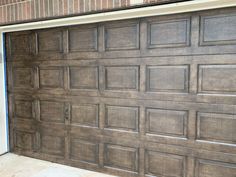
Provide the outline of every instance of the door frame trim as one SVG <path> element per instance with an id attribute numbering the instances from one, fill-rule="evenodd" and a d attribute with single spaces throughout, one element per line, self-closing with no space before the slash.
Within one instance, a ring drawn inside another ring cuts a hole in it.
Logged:
<path id="1" fill-rule="evenodd" d="M 4 57 L 5 59 L 4 46 L 4 37 L 3 33 L 0 32 L 0 155 L 5 153 L 9 151 L 8 132 L 8 122 L 7 99 L 6 80 L 6 72 L 5 68 L 6 68 Z"/>
<path id="2" fill-rule="evenodd" d="M 6 63 L 4 53 L 4 33 L 8 32 L 38 29 L 57 27 L 84 24 L 101 22 L 128 19 L 144 17 L 165 15 L 197 11 L 214 9 L 228 7 L 232 7 L 236 6 L 236 0 L 199 0 L 195 1 L 189 1 L 170 4 L 161 5 L 130 9 L 117 11 L 100 13 L 94 14 L 71 17 L 66 17 L 58 19 L 33 22 L 12 25 L 4 26 L 0 26 L 0 99 L 0 155 L 9 151 L 8 134 L 8 126 L 7 103 L 6 77 L 5 67 Z"/>

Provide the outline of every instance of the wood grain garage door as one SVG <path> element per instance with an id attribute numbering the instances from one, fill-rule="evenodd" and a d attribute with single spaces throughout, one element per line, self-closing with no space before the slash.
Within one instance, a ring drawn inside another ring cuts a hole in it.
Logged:
<path id="1" fill-rule="evenodd" d="M 199 12 L 146 18 L 58 28 L 10 33 L 6 34 L 10 131 L 11 151 L 28 156 L 44 159 L 69 165 L 117 175 L 123 177 L 129 176 L 152 177 L 236 177 L 236 8 L 213 11 Z"/>

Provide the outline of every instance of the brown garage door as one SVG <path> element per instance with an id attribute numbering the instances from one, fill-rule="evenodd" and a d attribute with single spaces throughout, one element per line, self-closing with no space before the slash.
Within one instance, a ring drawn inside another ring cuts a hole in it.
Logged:
<path id="1" fill-rule="evenodd" d="M 212 11 L 146 18 L 58 28 L 10 33 L 6 35 L 7 53 L 10 129 L 11 151 L 24 155 L 122 176 L 159 177 L 236 177 L 236 8 Z"/>

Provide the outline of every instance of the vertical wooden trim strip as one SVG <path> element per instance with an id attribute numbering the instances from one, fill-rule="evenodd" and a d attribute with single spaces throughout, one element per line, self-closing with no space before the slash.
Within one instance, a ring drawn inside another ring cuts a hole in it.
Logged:
<path id="1" fill-rule="evenodd" d="M 68 54 L 69 52 L 69 32 L 67 28 L 63 30 L 63 52 L 64 54 Z"/>
<path id="2" fill-rule="evenodd" d="M 100 52 L 104 52 L 105 50 L 105 32 L 104 25 L 100 24 L 99 23 L 98 30 L 98 41 L 97 39 L 98 43 L 98 51 Z"/>
<path id="3" fill-rule="evenodd" d="M 140 77 L 139 81 L 140 87 L 140 92 L 141 92 L 145 93 L 146 91 L 146 65 L 145 64 L 141 64 L 140 67 L 140 74 L 139 79 Z"/>
<path id="4" fill-rule="evenodd" d="M 189 92 L 193 94 L 197 94 L 198 86 L 198 64 L 191 64 L 189 70 L 189 76 L 190 74 L 189 79 Z"/>
<path id="5" fill-rule="evenodd" d="M 139 150 L 139 168 L 138 166 L 139 170 L 139 176 L 144 177 L 145 175 L 145 148 L 144 147 L 140 147 Z"/>
<path id="6" fill-rule="evenodd" d="M 99 165 L 102 169 L 104 166 L 104 143 L 99 143 Z"/>
<path id="7" fill-rule="evenodd" d="M 39 72 L 39 68 L 40 67 L 36 66 L 33 68 L 34 74 L 34 87 L 35 89 L 39 89 L 40 88 L 40 84 L 39 81 L 40 83 Z"/>
<path id="8" fill-rule="evenodd" d="M 145 106 L 141 106 L 139 112 L 139 130 L 141 137 L 144 137 L 145 135 L 145 133 L 146 129 L 145 131 L 146 127 L 145 128 L 146 124 L 146 111 Z"/>
<path id="9" fill-rule="evenodd" d="M 197 135 L 196 136 L 197 124 L 196 120 L 197 112 L 194 110 L 189 110 L 188 117 L 188 121 L 187 130 L 188 128 L 187 133 L 187 138 L 193 140 L 195 140 Z"/>
<path id="10" fill-rule="evenodd" d="M 64 72 L 64 88 L 66 92 L 69 92 L 70 86 L 69 76 L 70 78 L 69 74 L 70 76 L 69 70 L 69 66 L 63 68 Z"/>
<path id="11" fill-rule="evenodd" d="M 105 105 L 106 104 L 102 103 L 99 105 L 99 127 L 100 129 L 104 129 L 105 125 L 105 121 L 106 117 L 105 119 L 106 114 Z"/>

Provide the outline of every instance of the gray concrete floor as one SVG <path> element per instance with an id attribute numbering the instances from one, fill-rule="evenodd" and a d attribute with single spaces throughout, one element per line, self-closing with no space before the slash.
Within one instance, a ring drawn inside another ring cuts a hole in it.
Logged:
<path id="1" fill-rule="evenodd" d="M 0 156 L 0 177 L 115 177 L 113 176 L 112 176 L 85 170 L 71 167 L 63 165 L 53 163 L 46 161 L 35 159 L 17 155 L 10 153 Z"/>

